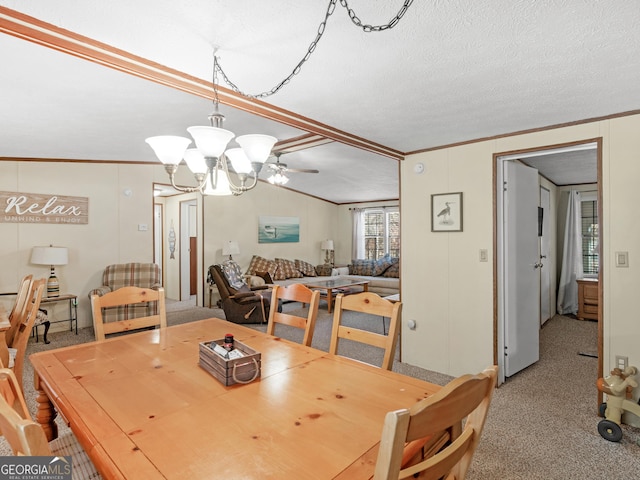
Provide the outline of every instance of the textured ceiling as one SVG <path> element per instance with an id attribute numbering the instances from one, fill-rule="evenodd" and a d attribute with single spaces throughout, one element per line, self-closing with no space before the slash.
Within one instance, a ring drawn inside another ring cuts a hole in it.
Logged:
<path id="1" fill-rule="evenodd" d="M 589 0 L 489 1 L 415 1 L 395 28 L 379 33 L 366 33 L 352 24 L 344 8 L 337 4 L 318 47 L 297 76 L 277 94 L 265 99 L 268 103 L 376 143 L 405 152 L 640 109 L 640 92 L 636 84 L 640 67 L 640 9 L 636 0 L 610 2 Z M 0 156 L 155 161 L 143 138 L 166 132 L 183 135 L 187 126 L 206 123 L 210 102 L 5 35 L 0 35 L 3 64 L 0 83 L 6 113 L 0 121 L 3 138 Z M 252 94 L 270 89 L 292 71 L 315 36 L 328 2 L 273 1 L 269 2 L 193 0 L 83 1 L 0 1 L 2 5 L 201 79 L 211 80 L 213 48 L 217 48 L 225 72 L 244 91 Z M 287 186 L 337 203 L 398 198 L 397 161 L 334 142 L 290 155 L 286 162 L 293 168 L 318 168 L 321 174 L 295 174 Z M 272 134 L 282 140 L 302 134 L 301 130 L 225 108 L 226 127 L 238 134 L 258 131 Z M 351 0 L 350 5 L 364 24 L 387 23 L 403 4 L 399 1 Z"/>

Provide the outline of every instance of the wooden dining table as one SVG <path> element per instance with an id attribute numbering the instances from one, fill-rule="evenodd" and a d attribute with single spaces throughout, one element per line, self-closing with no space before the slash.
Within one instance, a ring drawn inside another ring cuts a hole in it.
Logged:
<path id="1" fill-rule="evenodd" d="M 275 337 L 244 326 L 213 318 L 34 354 L 30 356 L 35 375 L 35 386 L 39 393 L 36 420 L 41 423 L 50 439 L 58 435 L 54 419 L 58 413 L 66 421 L 104 478 L 151 479 L 343 479 L 356 480 L 372 478 L 385 414 L 389 411 L 409 406 L 439 390 L 437 385 Z M 261 353 L 261 376 L 250 383 L 225 386 L 198 364 L 199 343 L 220 339 L 229 333 L 244 344 Z"/>

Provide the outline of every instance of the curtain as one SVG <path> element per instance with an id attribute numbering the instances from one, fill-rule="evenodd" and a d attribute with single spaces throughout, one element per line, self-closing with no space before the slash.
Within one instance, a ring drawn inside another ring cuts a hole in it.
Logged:
<path id="1" fill-rule="evenodd" d="M 362 213 L 365 209 L 357 208 L 351 208 L 352 216 L 352 254 L 351 259 L 355 259 L 362 258 L 364 247 L 362 240 L 363 238 L 363 222 Z"/>
<path id="2" fill-rule="evenodd" d="M 557 310 L 559 314 L 573 313 L 577 313 L 578 307 L 578 290 L 576 280 L 583 278 L 581 215 L 581 193 L 572 189 L 569 194 L 565 227 L 563 254 L 560 279 L 557 300 Z"/>

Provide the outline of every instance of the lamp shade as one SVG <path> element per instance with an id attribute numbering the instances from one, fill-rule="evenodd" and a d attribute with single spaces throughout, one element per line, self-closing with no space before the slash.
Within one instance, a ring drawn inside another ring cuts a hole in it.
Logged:
<path id="1" fill-rule="evenodd" d="M 166 165 L 178 165 L 181 161 L 187 148 L 192 141 L 188 138 L 176 136 L 156 136 L 154 137 L 150 137 L 145 140 L 151 147 L 160 161 Z"/>
<path id="2" fill-rule="evenodd" d="M 206 163 L 205 159 L 201 152 L 196 148 L 188 148 L 184 153 L 184 159 L 188 167 L 192 173 L 197 174 L 206 174 L 208 169 Z"/>
<path id="3" fill-rule="evenodd" d="M 334 250 L 334 244 L 333 240 L 323 240 L 321 244 L 321 249 L 324 250 Z"/>
<path id="4" fill-rule="evenodd" d="M 31 258 L 31 263 L 38 265 L 64 265 L 68 264 L 68 250 L 66 247 L 42 246 L 33 247 Z"/>
<path id="5" fill-rule="evenodd" d="M 225 151 L 225 155 L 230 159 L 233 169 L 238 173 L 242 173 L 249 174 L 252 169 L 251 163 L 242 148 L 232 148 Z"/>
<path id="6" fill-rule="evenodd" d="M 214 189 L 211 183 L 209 175 L 206 181 L 205 189 L 202 191 L 203 195 L 220 196 L 229 196 L 233 194 L 229 182 L 227 175 L 223 171 L 218 168 L 217 175 L 217 183 Z M 214 175 L 216 174 L 214 171 Z"/>
<path id="7" fill-rule="evenodd" d="M 223 245 L 222 252 L 223 255 L 236 255 L 240 253 L 240 250 L 238 241 L 228 240 L 230 241 L 226 241 Z"/>
<path id="8" fill-rule="evenodd" d="M 256 134 L 251 134 L 247 135 L 243 135 L 236 138 L 236 142 L 242 147 L 247 157 L 251 162 L 264 163 L 267 159 L 273 147 L 277 141 L 276 138 L 268 135 Z"/>
<path id="9" fill-rule="evenodd" d="M 194 139 L 197 147 L 204 156 L 218 158 L 221 156 L 230 140 L 235 136 L 231 131 L 216 127 L 198 126 L 188 127 L 187 130 Z"/>
<path id="10" fill-rule="evenodd" d="M 289 178 L 283 174 L 279 172 L 277 172 L 267 178 L 268 182 L 274 185 L 285 185 L 289 180 Z"/>

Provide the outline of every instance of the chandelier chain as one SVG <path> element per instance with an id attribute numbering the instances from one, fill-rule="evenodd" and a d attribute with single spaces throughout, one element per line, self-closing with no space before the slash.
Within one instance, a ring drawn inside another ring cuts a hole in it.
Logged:
<path id="1" fill-rule="evenodd" d="M 217 72 L 219 72 L 226 84 L 235 92 L 245 97 L 257 99 L 268 97 L 276 93 L 283 87 L 289 83 L 293 77 L 301 71 L 302 67 L 307 61 L 315 50 L 326 29 L 326 25 L 329 18 L 334 12 L 338 0 L 329 0 L 329 4 L 326 11 L 324 19 L 319 25 L 315 39 L 310 44 L 305 54 L 289 75 L 270 90 L 257 94 L 248 94 L 239 89 L 236 84 L 231 81 L 222 68 L 216 57 L 214 57 L 214 75 L 213 79 L 215 102 L 217 103 L 218 99 L 217 90 Z M 365 23 L 364 25 L 353 9 L 349 7 L 347 0 L 339 0 L 341 5 L 345 8 L 353 24 L 359 27 L 365 32 L 378 32 L 393 28 L 397 25 L 413 2 L 415 0 L 405 0 L 403 5 L 398 12 L 387 24 L 374 26 Z"/>
<path id="2" fill-rule="evenodd" d="M 413 2 L 413 0 L 405 0 L 403 5 L 398 12 L 387 24 L 374 26 L 373 25 L 363 24 L 356 14 L 354 10 L 349 7 L 347 0 L 340 0 L 340 4 L 346 9 L 351 20 L 355 25 L 361 28 L 365 32 L 377 32 L 386 30 L 395 27 L 399 22 Z"/>

